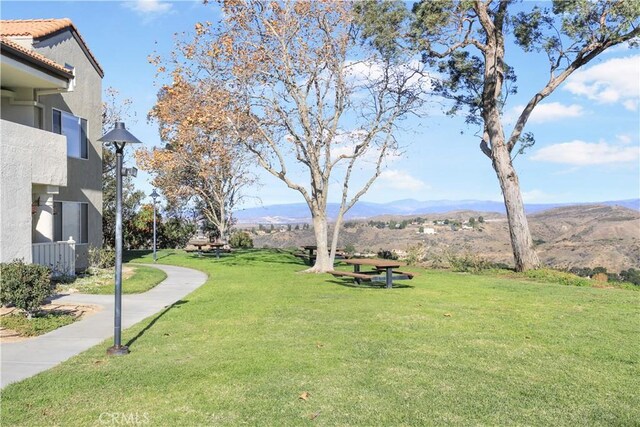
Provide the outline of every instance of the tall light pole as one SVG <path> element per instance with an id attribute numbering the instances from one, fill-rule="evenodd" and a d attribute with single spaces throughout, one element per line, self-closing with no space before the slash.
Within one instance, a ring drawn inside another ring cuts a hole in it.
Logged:
<path id="1" fill-rule="evenodd" d="M 156 229 L 157 231 L 156 222 L 156 207 L 157 199 L 159 198 L 159 194 L 157 192 L 155 188 L 154 188 L 152 192 L 149 196 L 152 198 L 153 202 L 153 259 L 155 264 L 157 262 L 156 241 Z"/>
<path id="2" fill-rule="evenodd" d="M 114 145 L 116 156 L 116 214 L 115 247 L 115 299 L 114 322 L 114 345 L 106 350 L 108 355 L 124 355 L 129 353 L 128 347 L 121 345 L 121 311 L 122 289 L 122 247 L 123 243 L 122 226 L 122 177 L 128 175 L 135 176 L 137 172 L 136 168 L 123 169 L 123 152 L 126 144 L 141 143 L 137 138 L 127 131 L 123 122 L 116 122 L 113 129 L 99 139 L 102 143 Z"/>

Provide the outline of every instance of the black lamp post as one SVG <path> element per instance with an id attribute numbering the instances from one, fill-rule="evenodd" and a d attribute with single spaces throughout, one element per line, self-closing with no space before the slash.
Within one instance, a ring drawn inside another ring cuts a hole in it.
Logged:
<path id="1" fill-rule="evenodd" d="M 152 192 L 149 196 L 152 198 L 153 202 L 153 257 L 154 263 L 157 262 L 156 243 L 156 229 L 157 231 L 156 224 L 156 207 L 157 199 L 159 198 L 159 194 L 157 192 L 155 188 L 154 188 Z"/>
<path id="2" fill-rule="evenodd" d="M 102 143 L 114 145 L 116 156 L 116 219 L 115 242 L 115 302 L 114 325 L 114 345 L 106 350 L 108 355 L 124 355 L 129 353 L 128 347 L 121 345 L 121 310 L 122 288 L 122 245 L 123 241 L 122 234 L 122 177 L 128 175 L 135 176 L 138 171 L 134 168 L 123 168 L 123 151 L 126 144 L 142 143 L 128 131 L 127 131 L 123 122 L 116 122 L 113 129 L 99 139 Z"/>

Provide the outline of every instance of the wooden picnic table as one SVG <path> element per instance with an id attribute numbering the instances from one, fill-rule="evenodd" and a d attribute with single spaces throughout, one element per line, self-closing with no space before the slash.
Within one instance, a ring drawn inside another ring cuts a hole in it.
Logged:
<path id="1" fill-rule="evenodd" d="M 216 258 L 220 258 L 220 249 L 226 244 L 222 243 L 213 243 L 207 240 L 191 240 L 186 244 L 194 246 L 198 249 L 198 255 L 201 256 L 203 247 L 207 246 L 210 248 L 214 248 L 216 253 Z"/>
<path id="2" fill-rule="evenodd" d="M 333 272 L 330 274 L 339 275 L 346 275 L 354 278 L 358 284 L 360 280 L 371 280 L 375 278 L 370 275 L 383 271 L 385 272 L 385 278 L 386 288 L 392 288 L 394 269 L 407 264 L 393 260 L 364 258 L 357 258 L 353 259 L 346 259 L 341 262 L 355 266 L 353 274 L 346 274 L 343 272 Z M 413 275 L 410 273 L 395 271 L 396 275 L 395 279 L 398 280 L 412 279 Z M 370 266 L 375 268 L 375 271 L 361 272 L 360 267 L 362 266 Z"/>
<path id="3" fill-rule="evenodd" d="M 317 245 L 307 245 L 300 247 L 304 250 L 308 251 L 308 255 L 307 258 L 310 266 L 311 265 L 312 265 L 316 258 L 315 253 L 317 250 Z M 343 250 L 343 249 L 336 248 L 336 256 L 337 258 L 340 254 L 340 258 L 345 256 L 342 254 Z M 330 248 L 327 249 L 330 251 Z"/>
<path id="4" fill-rule="evenodd" d="M 198 256 L 201 256 L 202 252 L 202 247 L 208 245 L 209 245 L 209 241 L 205 240 L 191 240 L 186 244 L 194 246 L 198 249 Z"/>

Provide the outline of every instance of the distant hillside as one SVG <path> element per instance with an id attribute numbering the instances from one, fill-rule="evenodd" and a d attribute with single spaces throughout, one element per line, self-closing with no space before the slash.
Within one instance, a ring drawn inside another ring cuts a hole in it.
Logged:
<path id="1" fill-rule="evenodd" d="M 602 266 L 613 272 L 631 268 L 640 268 L 640 213 L 637 208 L 631 209 L 620 206 L 599 205 L 563 206 L 529 215 L 529 223 L 538 254 L 544 264 L 559 268 Z M 401 229 L 388 229 L 388 220 L 398 221 L 416 216 L 380 215 L 374 220 L 351 220 L 341 232 L 339 246 L 353 245 L 358 251 L 394 250 L 401 253 L 412 247 L 421 247 L 428 263 L 437 264 L 446 259 L 449 254 L 472 254 L 492 261 L 513 265 L 513 259 L 505 214 L 464 210 L 460 211 L 421 215 L 422 223 L 405 223 L 406 227 Z M 271 233 L 254 229 L 253 240 L 256 247 L 294 247 L 314 243 L 313 230 L 288 230 L 288 226 L 279 226 Z M 434 223 L 445 219 L 461 223 L 456 227 Z M 430 228 L 434 234 L 419 233 L 420 229 Z M 468 222 L 472 216 L 476 222 L 472 228 Z M 483 217 L 483 223 L 477 223 L 479 215 Z"/>
<path id="2" fill-rule="evenodd" d="M 450 200 L 422 201 L 407 199 L 386 203 L 358 202 L 346 215 L 345 219 L 363 219 L 386 215 L 421 215 L 437 213 L 444 213 L 454 211 L 468 211 L 506 213 L 503 202 L 489 201 L 467 200 L 454 201 Z M 302 203 L 273 205 L 245 209 L 235 212 L 234 215 L 239 224 L 256 224 L 260 223 L 285 224 L 291 224 L 307 222 L 311 222 L 309 210 L 306 204 Z M 588 205 L 587 203 L 581 204 L 558 203 L 554 204 L 525 204 L 526 213 L 531 214 L 559 207 Z M 598 202 L 598 205 L 626 207 L 633 210 L 640 211 L 640 199 L 632 199 L 628 200 Z M 339 205 L 331 202 L 328 207 L 329 218 L 336 218 Z"/>

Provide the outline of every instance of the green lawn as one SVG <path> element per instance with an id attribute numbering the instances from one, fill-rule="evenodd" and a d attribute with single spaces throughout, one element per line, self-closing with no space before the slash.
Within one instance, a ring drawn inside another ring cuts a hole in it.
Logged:
<path id="1" fill-rule="evenodd" d="M 196 268 L 208 272 L 210 281 L 176 305 L 124 332 L 123 341 L 133 340 L 130 355 L 114 359 L 104 356 L 108 341 L 43 374 L 6 388 L 2 394 L 2 425 L 97 425 L 116 416 L 150 422 L 146 425 L 327 425 L 355 425 L 378 426 L 451 424 L 460 425 L 639 425 L 640 413 L 640 292 L 621 289 L 599 289 L 436 271 L 422 271 L 406 288 L 355 288 L 331 276 L 298 273 L 306 267 L 293 256 L 267 251 L 236 252 L 219 260 L 164 251 L 158 262 Z M 298 397 L 307 391 L 307 401 Z"/>
<path id="2" fill-rule="evenodd" d="M 56 329 L 73 323 L 76 319 L 72 314 L 60 313 L 55 312 L 51 313 L 38 313 L 30 319 L 26 318 L 24 314 L 13 314 L 0 317 L 0 326 L 15 331 L 20 335 L 26 337 L 38 336 L 49 332 Z"/>
<path id="3" fill-rule="evenodd" d="M 122 284 L 122 290 L 123 294 L 133 294 L 145 292 L 154 287 L 161 282 L 167 277 L 165 272 L 155 268 L 132 264 L 124 264 L 124 270 Z M 62 290 L 66 288 L 74 288 L 83 293 L 94 294 L 114 294 L 114 284 L 113 269 L 105 269 L 103 270 L 98 270 L 93 274 L 78 278 L 69 284 L 63 285 L 59 285 Z"/>

